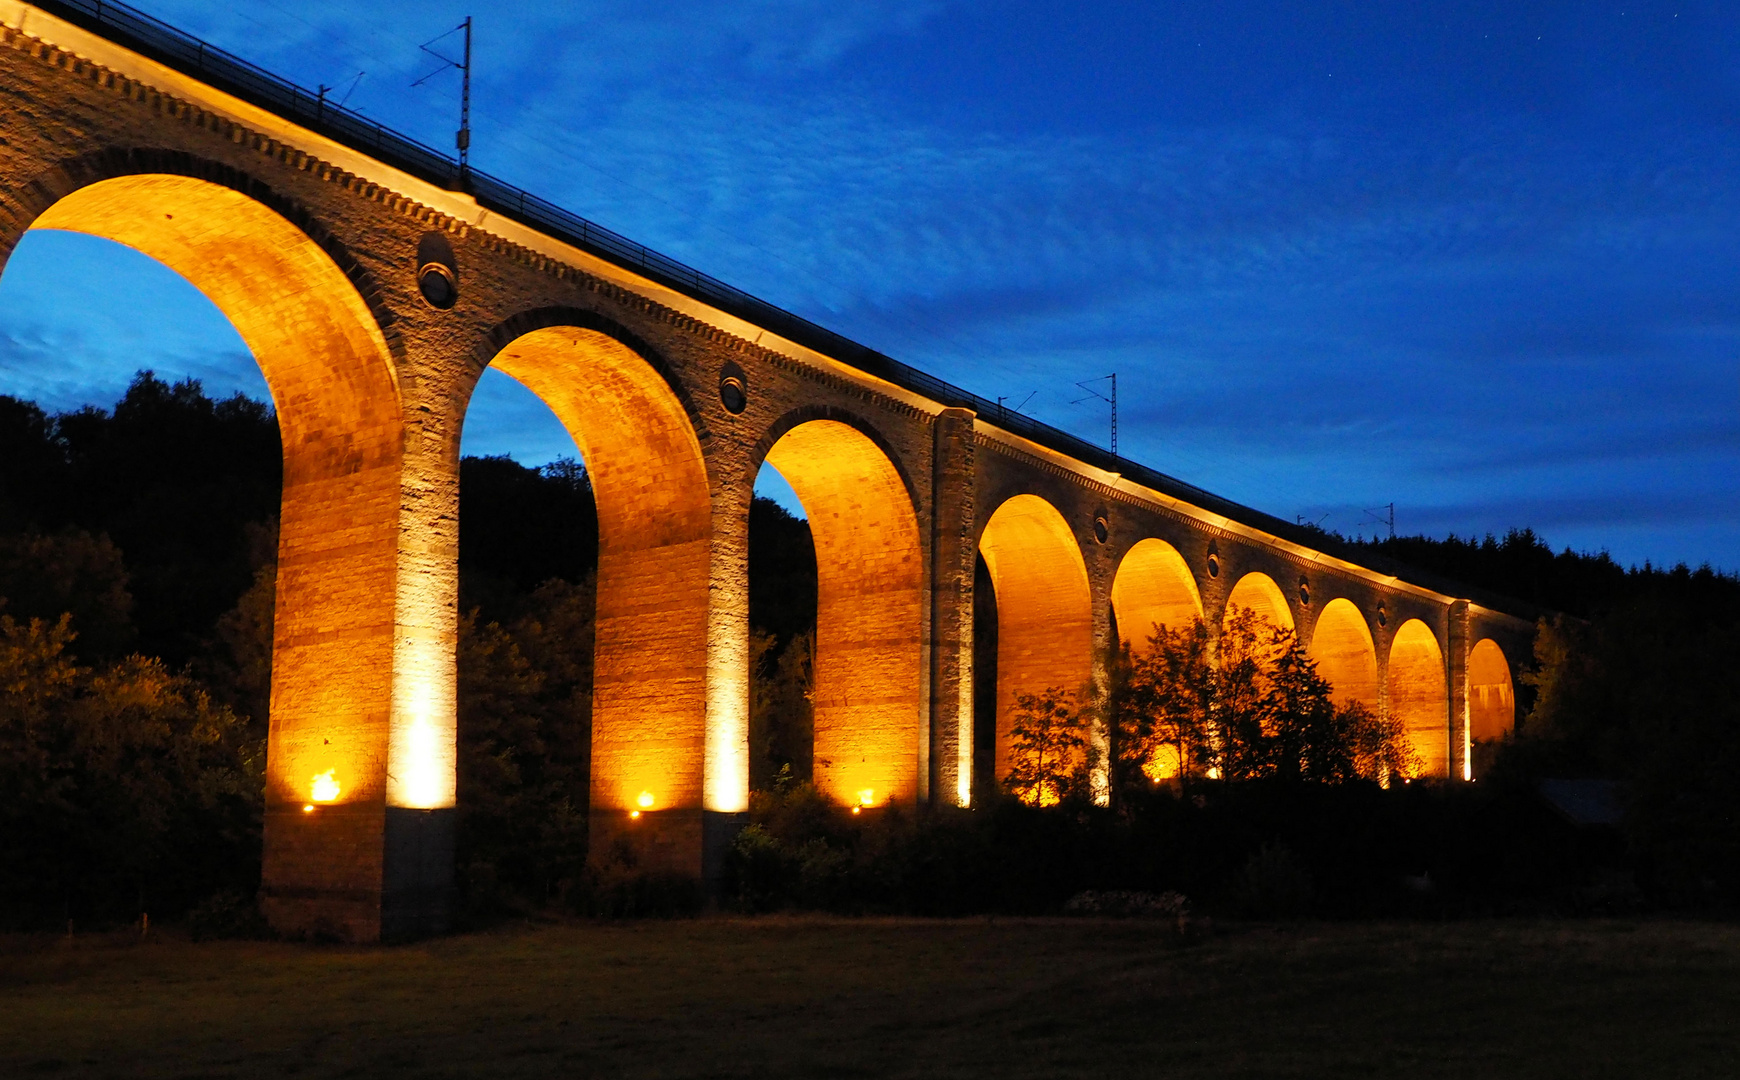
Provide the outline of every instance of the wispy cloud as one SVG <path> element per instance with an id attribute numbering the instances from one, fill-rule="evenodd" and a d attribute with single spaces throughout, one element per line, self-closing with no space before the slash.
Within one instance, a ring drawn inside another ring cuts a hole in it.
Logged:
<path id="1" fill-rule="evenodd" d="M 474 161 L 620 231 L 988 396 L 1040 390 L 1029 411 L 1091 438 L 1104 435 L 1104 414 L 1073 404 L 1075 380 L 1119 371 L 1125 449 L 1286 517 L 1306 505 L 1349 507 L 1404 498 L 1441 527 L 1461 513 L 1463 531 L 1535 521 L 1598 530 L 1602 512 L 1639 552 L 1740 564 L 1740 526 L 1723 533 L 1699 507 L 1712 500 L 1740 504 L 1740 378 L 1740 130 L 1712 103 L 1740 99 L 1708 12 L 1695 42 L 1674 26 L 1645 33 L 1602 12 L 1493 14 L 1491 57 L 1446 36 L 1441 52 L 1409 53 L 1427 34 L 1469 31 L 1471 15 L 1455 7 L 1361 19 L 1242 10 L 1235 34 L 1216 8 L 1118 13 L 1153 56 L 1108 74 L 1118 43 L 1072 53 L 1068 36 L 1023 42 L 1013 55 L 1043 57 L 1054 84 L 1011 82 L 1032 95 L 1083 96 L 1105 76 L 1152 99 L 1105 101 L 1119 122 L 1073 126 L 921 100 L 900 79 L 947 88 L 946 72 L 900 68 L 905 52 L 997 70 L 960 31 L 975 6 L 887 0 L 847 6 L 811 0 L 649 6 L 615 1 L 493 10 L 479 23 Z M 463 6 L 166 2 L 167 17 L 302 81 L 339 85 L 368 70 L 351 102 L 439 146 L 450 141 L 457 83 L 449 75 L 409 88 L 434 63 L 415 46 L 460 21 Z M 481 399 L 467 436 L 539 457 L 560 441 L 510 395 Z M 1181 37 L 1154 20 L 1184 18 L 1217 60 L 1192 68 Z M 1010 24 L 1050 22 L 1014 4 Z"/>

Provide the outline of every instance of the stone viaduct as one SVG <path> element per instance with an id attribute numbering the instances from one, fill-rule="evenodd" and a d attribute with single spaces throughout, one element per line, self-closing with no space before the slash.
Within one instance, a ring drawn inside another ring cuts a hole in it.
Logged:
<path id="1" fill-rule="evenodd" d="M 569 430 L 595 483 L 600 529 L 591 819 L 594 850 L 624 837 L 649 865 L 701 876 L 748 802 L 747 516 L 758 468 L 774 465 L 798 493 L 811 520 L 820 577 L 814 723 L 817 785 L 845 803 L 964 804 L 1000 761 L 1014 693 L 1050 685 L 1087 687 L 1118 626 L 1131 636 L 1200 616 L 1214 626 L 1233 602 L 1297 629 L 1341 694 L 1403 720 L 1430 773 L 1469 779 L 1471 742 L 1511 725 L 1511 665 L 1527 654 L 1533 625 L 1440 582 L 1335 555 L 1302 530 L 1123 460 L 910 369 L 538 201 L 114 3 L 0 1 L 0 262 L 30 228 L 92 233 L 135 248 L 181 274 L 227 314 L 261 365 L 281 422 L 285 461 L 268 761 L 263 906 L 279 929 L 336 928 L 361 941 L 433 932 L 444 926 L 452 874 L 459 445 L 469 397 L 492 364 L 537 393 Z M 974 649 L 975 571 L 995 595 L 996 649 Z"/>

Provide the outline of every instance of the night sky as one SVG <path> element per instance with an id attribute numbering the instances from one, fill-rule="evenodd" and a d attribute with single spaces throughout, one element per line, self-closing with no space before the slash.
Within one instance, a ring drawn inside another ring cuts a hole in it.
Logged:
<path id="1" fill-rule="evenodd" d="M 1039 418 L 1104 443 L 1108 410 L 1073 384 L 1117 371 L 1123 454 L 1274 514 L 1370 535 L 1369 509 L 1394 501 L 1398 532 L 1467 535 L 1531 525 L 1551 542 L 1638 562 L 1740 563 L 1740 5 L 1708 3 L 917 3 L 823 0 L 505 5 L 162 1 L 145 10 L 305 85 L 329 84 L 355 108 L 436 146 L 450 146 L 459 101 L 456 72 L 410 85 L 439 64 L 417 46 L 475 14 L 474 164 L 718 277 L 987 397 L 1006 395 Z M 226 321 L 184 282 L 141 257 L 98 240 L 48 233 L 29 235 L 0 276 L 0 390 L 60 408 L 111 403 L 138 367 L 264 396 L 264 385 Z M 467 453 L 510 453 L 531 464 L 575 451 L 536 400 L 499 375 L 487 380 L 467 425 Z"/>

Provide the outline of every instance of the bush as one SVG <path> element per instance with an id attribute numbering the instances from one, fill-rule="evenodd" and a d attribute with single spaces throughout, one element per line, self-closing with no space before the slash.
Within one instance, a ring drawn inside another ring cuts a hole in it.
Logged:
<path id="1" fill-rule="evenodd" d="M 1238 885 L 1237 900 L 1248 915 L 1267 918 L 1295 918 L 1307 914 L 1314 898 L 1314 890 L 1309 872 L 1284 843 L 1265 844 L 1247 859 Z"/>
<path id="2" fill-rule="evenodd" d="M 258 875 L 258 843 L 263 791 L 263 748 L 230 710 L 215 705 L 191 679 L 170 673 L 159 661 L 132 656 L 101 670 L 77 666 L 67 653 L 74 636 L 69 616 L 53 623 L 0 616 L 0 922 L 13 925 L 58 925 L 67 920 L 133 920 L 143 911 L 172 917 L 198 897 L 227 888 L 251 891 Z"/>
<path id="3" fill-rule="evenodd" d="M 1133 890 L 1115 890 L 1099 891 L 1087 890 L 1073 896 L 1064 906 L 1064 913 L 1069 915 L 1126 918 L 1156 918 L 1176 921 L 1181 929 L 1188 918 L 1188 903 L 1185 897 L 1175 891 L 1159 894 Z"/>
<path id="4" fill-rule="evenodd" d="M 188 911 L 185 922 L 190 935 L 195 941 L 214 940 L 256 940 L 270 938 L 271 931 L 259 909 L 257 900 L 236 890 L 226 890 L 207 897 Z"/>
<path id="5" fill-rule="evenodd" d="M 1136 912 L 1133 897 L 1189 896 L 1203 913 L 1263 917 L 1356 917 L 1593 910 L 1620 905 L 1629 868 L 1615 834 L 1573 828 L 1527 791 L 1464 785 L 1303 784 L 1267 781 L 1197 783 L 1187 796 L 1166 788 L 1133 794 L 1112 809 L 1080 803 L 1038 808 L 1008 796 L 969 810 L 882 810 L 853 817 L 806 786 L 753 799 L 750 824 L 725 856 L 725 905 L 748 913 L 784 909 L 926 915 L 993 913 L 1036 915 L 1073 911 Z M 1408 885 L 1429 880 L 1429 892 Z"/>
<path id="6" fill-rule="evenodd" d="M 573 898 L 580 913 L 603 918 L 668 918 L 691 917 L 699 913 L 705 904 L 705 894 L 701 882 L 690 875 L 641 869 L 632 849 L 624 842 L 585 869 Z"/>

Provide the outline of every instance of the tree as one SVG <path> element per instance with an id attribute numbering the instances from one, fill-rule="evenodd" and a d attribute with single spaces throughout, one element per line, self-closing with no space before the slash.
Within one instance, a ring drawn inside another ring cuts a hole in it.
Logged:
<path id="1" fill-rule="evenodd" d="M 1093 759 L 1086 737 L 1086 718 L 1077 706 L 1076 695 L 1058 687 L 1049 687 L 1036 694 L 1023 693 L 1016 696 L 1016 710 L 1011 733 L 1010 766 L 1005 781 L 1009 790 L 1024 802 L 1046 807 L 1087 793 Z"/>
<path id="2" fill-rule="evenodd" d="M 1655 573 L 1651 588 L 1589 622 L 1559 616 L 1540 621 L 1535 644 L 1536 671 L 1524 677 L 1536 688 L 1536 703 L 1517 732 L 1500 750 L 1492 772 L 1494 783 L 1532 783 L 1544 777 L 1598 777 L 1620 782 L 1625 812 L 1624 830 L 1648 885 L 1669 901 L 1703 905 L 1740 901 L 1740 723 L 1740 609 L 1731 603 L 1736 583 L 1733 577 L 1681 570 Z"/>
<path id="3" fill-rule="evenodd" d="M 562 459 L 534 469 L 505 456 L 465 457 L 460 464 L 461 505 L 459 562 L 463 608 L 480 607 L 484 618 L 509 622 L 520 615 L 519 604 L 542 584 L 555 578 L 578 583 L 596 572 L 599 532 L 594 496 L 586 468 L 574 459 Z"/>
<path id="4" fill-rule="evenodd" d="M 1318 674 L 1315 663 L 1290 631 L 1285 633 L 1286 647 L 1275 655 L 1271 669 L 1264 675 L 1267 686 L 1264 701 L 1266 735 L 1262 773 L 1284 779 L 1340 784 L 1362 778 L 1387 783 L 1394 777 L 1412 777 L 1420 767 L 1398 720 L 1381 721 L 1360 703 L 1335 704 L 1330 683 Z"/>
<path id="5" fill-rule="evenodd" d="M 1124 644 L 1110 668 L 1112 689 L 1109 703 L 1115 734 L 1117 785 L 1141 784 L 1199 774 L 1213 758 L 1212 737 L 1216 693 L 1215 670 L 1210 658 L 1212 643 L 1204 622 L 1197 620 L 1181 628 L 1158 627 L 1140 655 Z"/>
<path id="6" fill-rule="evenodd" d="M 1158 781 L 1202 776 L 1238 781 L 1264 778 L 1335 783 L 1361 778 L 1383 781 L 1416 768 L 1399 724 L 1380 721 L 1358 704 L 1336 705 L 1331 687 L 1291 630 L 1272 626 L 1248 609 L 1230 609 L 1217 642 L 1201 619 L 1178 629 L 1159 627 L 1139 654 L 1125 646 L 1113 664 L 1110 701 L 1117 751 L 1117 784 L 1126 791 Z"/>
<path id="7" fill-rule="evenodd" d="M 525 600 L 527 611 L 510 625 L 481 621 L 475 609 L 461 619 L 459 644 L 458 790 L 461 809 L 458 860 L 478 907 L 537 905 L 560 898 L 577 883 L 586 855 L 594 594 L 590 577 L 577 585 L 557 578 L 543 584 Z"/>
<path id="8" fill-rule="evenodd" d="M 1233 606 L 1224 620 L 1218 644 L 1212 683 L 1211 776 L 1229 780 L 1253 779 L 1267 774 L 1275 757 L 1266 744 L 1273 733 L 1268 697 L 1270 678 L 1278 659 L 1290 640 L 1290 632 L 1273 625 L 1250 609 Z"/>
<path id="9" fill-rule="evenodd" d="M 0 535 L 0 596 L 7 598 L 7 612 L 20 619 L 38 618 L 52 623 L 66 612 L 80 628 L 77 652 L 87 661 L 111 661 L 129 653 L 136 637 L 132 618 L 133 602 L 122 552 L 104 535 L 96 535 L 70 526 L 51 534 L 29 532 Z"/>
<path id="10" fill-rule="evenodd" d="M 769 498 L 753 498 L 749 518 L 750 699 L 751 790 L 770 791 L 781 774 L 805 782 L 813 777 L 814 728 L 811 695 L 815 657 L 817 606 L 817 572 L 813 540 L 809 524 Z"/>
<path id="11" fill-rule="evenodd" d="M 798 781 L 812 780 L 814 733 L 812 686 L 815 656 L 814 629 L 799 633 L 781 647 L 776 634 L 761 630 L 751 631 L 751 700 L 750 737 L 752 752 L 750 764 L 752 790 L 769 791 L 782 773 Z"/>
<path id="12" fill-rule="evenodd" d="M 243 723 L 188 677 L 171 672 L 159 661 L 134 655 L 102 668 L 80 667 L 68 651 L 75 637 L 71 619 L 18 621 L 0 615 L 0 922 L 40 925 L 71 917 L 134 917 L 142 910 L 168 913 L 222 887 L 251 891 L 257 866 L 264 755 L 262 743 L 250 738 Z"/>

